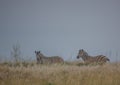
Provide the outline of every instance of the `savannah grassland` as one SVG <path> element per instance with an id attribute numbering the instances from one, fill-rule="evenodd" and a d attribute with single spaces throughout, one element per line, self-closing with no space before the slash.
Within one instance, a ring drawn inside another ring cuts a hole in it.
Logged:
<path id="1" fill-rule="evenodd" d="M 13 65 L 9 65 L 9 63 L 5 64 L 0 64 L 0 85 L 120 85 L 120 63 L 108 63 L 104 65 L 79 65 L 67 63 L 63 64 L 44 65 L 38 65 L 34 63 L 32 64 L 23 64 Z"/>

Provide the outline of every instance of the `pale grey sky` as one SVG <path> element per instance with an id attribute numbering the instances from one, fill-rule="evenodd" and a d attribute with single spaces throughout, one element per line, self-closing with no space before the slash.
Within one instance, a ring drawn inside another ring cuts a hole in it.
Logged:
<path id="1" fill-rule="evenodd" d="M 71 59 L 75 59 L 79 49 L 84 49 L 91 55 L 97 55 L 101 54 L 106 55 L 113 61 L 118 59 L 120 60 L 120 27 L 120 0 L 0 0 L 0 57 L 5 56 L 10 57 L 10 53 L 13 45 L 17 43 L 19 43 L 21 47 L 21 51 L 23 56 L 35 59 L 35 55 L 34 52 L 35 50 L 39 50 L 44 54 L 48 56 L 57 55 L 62 56 L 65 60 Z M 112 52 L 111 54 L 110 56 L 110 52 Z"/>

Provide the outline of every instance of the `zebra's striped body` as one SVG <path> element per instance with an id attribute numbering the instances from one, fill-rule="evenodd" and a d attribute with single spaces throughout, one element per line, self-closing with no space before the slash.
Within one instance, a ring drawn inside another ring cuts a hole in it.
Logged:
<path id="1" fill-rule="evenodd" d="M 40 51 L 35 51 L 36 57 L 37 59 L 37 63 L 43 64 L 47 64 L 58 63 L 63 63 L 64 61 L 61 57 L 57 56 L 47 57 L 43 55 Z"/>
<path id="2" fill-rule="evenodd" d="M 86 52 L 82 49 L 80 50 L 79 51 L 77 58 L 78 59 L 81 57 L 85 63 L 102 63 L 100 64 L 105 63 L 107 63 L 105 62 L 110 61 L 107 57 L 103 55 L 93 56 L 89 56 L 87 52 Z"/>

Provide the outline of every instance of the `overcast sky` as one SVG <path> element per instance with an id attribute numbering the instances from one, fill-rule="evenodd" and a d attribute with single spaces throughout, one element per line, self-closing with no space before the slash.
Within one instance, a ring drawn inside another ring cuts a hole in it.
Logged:
<path id="1" fill-rule="evenodd" d="M 12 51 L 12 46 L 17 43 L 19 43 L 21 48 L 21 52 L 24 57 L 27 57 L 35 59 L 35 55 L 34 51 L 36 50 L 40 50 L 44 55 L 48 56 L 57 55 L 61 56 L 65 59 L 67 60 L 71 59 L 75 59 L 77 55 L 79 49 L 83 49 L 87 51 L 90 55 L 98 55 L 100 54 L 107 55 L 112 61 L 120 59 L 120 5 L 120 0 L 0 0 L 0 57 L 7 56 L 5 57 L 10 57 L 11 49 Z"/>

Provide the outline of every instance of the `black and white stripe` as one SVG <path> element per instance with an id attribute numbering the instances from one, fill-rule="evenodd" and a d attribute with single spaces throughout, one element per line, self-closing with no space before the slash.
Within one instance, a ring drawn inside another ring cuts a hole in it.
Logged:
<path id="1" fill-rule="evenodd" d="M 77 58 L 78 59 L 81 57 L 85 63 L 107 63 L 105 62 L 110 61 L 107 57 L 103 55 L 93 56 L 87 55 L 89 54 L 82 49 L 80 50 L 79 51 Z"/>
<path id="2" fill-rule="evenodd" d="M 60 57 L 58 56 L 47 57 L 43 55 L 40 51 L 35 51 L 37 61 L 38 65 L 39 63 L 42 64 L 48 64 L 57 63 L 61 63 L 65 61 Z"/>

